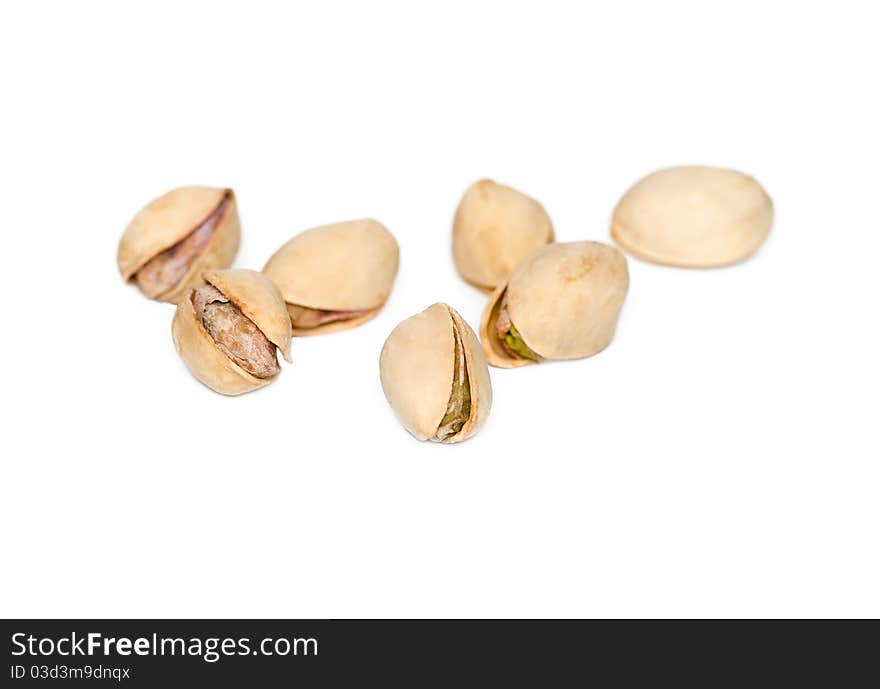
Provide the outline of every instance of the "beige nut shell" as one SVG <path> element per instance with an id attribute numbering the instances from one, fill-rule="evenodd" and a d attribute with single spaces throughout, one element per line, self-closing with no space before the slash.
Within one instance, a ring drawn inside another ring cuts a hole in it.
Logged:
<path id="1" fill-rule="evenodd" d="M 476 433 L 488 417 L 492 402 L 492 390 L 487 363 L 473 331 L 454 309 L 444 303 L 437 303 L 398 324 L 386 340 L 380 356 L 380 377 L 385 396 L 403 426 L 419 440 L 428 440 L 434 437 L 445 414 L 452 390 L 454 370 L 455 340 L 453 327 L 457 327 L 462 343 L 469 380 L 471 399 L 471 415 L 460 432 L 442 442 L 453 443 L 462 441 Z"/>
<path id="2" fill-rule="evenodd" d="M 207 247 L 195 260 L 179 283 L 157 298 L 162 301 L 175 303 L 194 286 L 199 283 L 203 270 L 229 267 L 236 255 L 240 241 L 240 223 L 234 193 L 230 189 L 190 186 L 175 189 L 153 200 L 134 217 L 124 232 L 118 247 L 117 260 L 120 273 L 127 282 L 150 260 L 182 240 L 205 221 L 228 194 L 230 202 L 218 224 Z"/>
<path id="3" fill-rule="evenodd" d="M 172 322 L 172 335 L 175 347 L 188 368 L 195 377 L 216 392 L 227 395 L 238 395 L 269 384 L 274 378 L 258 378 L 240 367 L 220 350 L 202 325 L 193 305 L 191 289 L 179 303 Z M 249 318 L 280 351 L 286 360 L 290 362 L 291 329 L 284 301 L 277 287 L 260 273 L 250 270 L 231 269 L 205 272 L 204 279 L 222 293 Z"/>
<path id="4" fill-rule="evenodd" d="M 326 333 L 353 327 L 375 316 L 389 297 L 398 269 L 400 252 L 396 239 L 381 223 L 372 219 L 361 219 L 312 228 L 297 235 L 282 246 L 266 263 L 263 273 L 279 287 L 286 302 L 314 309 L 334 311 L 368 311 L 369 313 L 353 319 L 331 323 L 307 330 L 294 329 L 294 335 Z"/>
<path id="5" fill-rule="evenodd" d="M 611 228 L 612 239 L 625 251 L 638 258 L 656 263 L 684 267 L 718 267 L 736 263 L 748 257 L 760 247 L 771 229 L 774 214 L 772 201 L 761 185 L 753 178 L 736 170 L 699 166 L 682 166 L 657 171 L 640 180 L 624 194 L 614 211 Z"/>
<path id="6" fill-rule="evenodd" d="M 509 280 L 494 292 L 483 313 L 480 332 L 484 352 L 490 364 L 497 367 L 510 368 L 536 363 L 531 360 L 511 356 L 498 343 L 493 331 L 496 309 L 505 293 L 511 320 L 530 349 L 544 359 L 553 360 L 577 359 L 591 356 L 608 346 L 613 338 L 620 312 L 628 291 L 629 281 L 627 262 L 623 254 L 612 246 L 594 241 L 579 241 L 548 246 L 520 265 L 512 274 Z"/>
<path id="7" fill-rule="evenodd" d="M 460 275 L 471 284 L 485 291 L 491 291 L 508 277 L 516 266 L 545 245 L 554 241 L 554 231 L 550 217 L 538 201 L 508 186 L 485 179 L 474 184 L 466 190 L 455 213 L 452 231 L 452 246 L 454 262 Z"/>

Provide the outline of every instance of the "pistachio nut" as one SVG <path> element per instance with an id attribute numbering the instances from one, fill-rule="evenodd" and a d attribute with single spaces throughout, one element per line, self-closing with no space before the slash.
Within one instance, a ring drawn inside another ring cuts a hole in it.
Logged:
<path id="1" fill-rule="evenodd" d="M 548 360 L 576 359 L 590 356 L 604 349 L 612 340 L 620 311 L 628 290 L 629 279 L 626 258 L 616 248 L 599 242 L 580 241 L 549 245 L 518 266 L 508 280 L 496 289 L 483 313 L 480 332 L 483 350 L 489 363 L 495 367 L 511 368 Z"/>
<path id="2" fill-rule="evenodd" d="M 386 398 L 403 426 L 417 439 L 456 444 L 476 433 L 488 417 L 492 401 L 492 390 L 486 361 L 474 332 L 455 310 L 443 303 L 438 303 L 398 324 L 386 340 L 380 355 L 380 379 Z"/>
<path id="3" fill-rule="evenodd" d="M 295 336 L 324 334 L 354 327 L 376 316 L 388 298 L 398 269 L 399 251 L 395 237 L 380 223 L 370 218 L 316 227 L 298 234 L 282 246 L 266 263 L 263 273 L 279 287 L 286 303 Z"/>
<path id="4" fill-rule="evenodd" d="M 684 267 L 717 267 L 739 262 L 756 251 L 769 233 L 773 220 L 773 204 L 763 187 L 753 178 L 736 170 L 699 166 L 685 166 L 660 170 L 641 179 L 623 195 L 614 212 L 611 227 L 612 238 L 625 251 L 638 258 L 656 263 Z"/>
<path id="5" fill-rule="evenodd" d="M 260 273 L 252 270 L 230 269 L 204 272 L 204 284 L 191 288 L 178 304 L 172 324 L 172 334 L 176 349 L 193 375 L 208 387 L 222 394 L 235 395 L 250 391 L 270 383 L 280 371 L 275 351 L 277 347 L 289 363 L 290 359 L 291 329 L 283 299 L 277 287 Z"/>
<path id="6" fill-rule="evenodd" d="M 475 183 L 466 190 L 455 213 L 452 231 L 452 249 L 456 269 L 465 280 L 482 290 L 490 292 L 502 282 L 519 263 L 547 244 L 554 241 L 554 231 L 549 215 L 538 201 L 510 187 L 485 179 Z"/>
<path id="7" fill-rule="evenodd" d="M 239 246 L 240 226 L 234 193 L 231 189 L 200 187 L 183 187 L 171 191 L 153 200 L 135 216 L 126 229 L 118 246 L 117 260 L 120 273 L 126 281 L 133 281 L 147 298 L 175 303 L 195 285 L 200 283 L 202 272 L 210 269 L 225 268 L 231 265 Z"/>

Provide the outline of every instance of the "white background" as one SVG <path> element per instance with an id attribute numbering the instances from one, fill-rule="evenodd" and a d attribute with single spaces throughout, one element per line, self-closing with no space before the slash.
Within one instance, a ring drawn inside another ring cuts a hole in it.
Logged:
<path id="1" fill-rule="evenodd" d="M 6 3 L 0 11 L 0 169 L 3 253 L 3 453 L 0 486 L 0 616 L 879 616 L 880 610 L 878 395 L 878 286 L 880 159 L 877 18 L 870 3 L 483 3 L 141 3 Z M 449 251 L 451 216 L 466 185 L 485 176 L 513 185 L 544 203 L 562 240 L 607 239 L 611 208 L 631 183 L 656 168 L 689 162 L 735 167 L 758 177 L 776 202 L 776 224 L 756 257 L 734 268 L 701 272 L 630 262 L 631 287 L 614 344 L 590 360 L 492 372 L 496 404 L 481 434 L 459 447 L 418 443 L 399 426 L 382 396 L 376 364 L 382 343 L 394 324 L 438 300 L 451 303 L 476 327 L 485 298 L 457 278 Z M 353 332 L 294 341 L 294 360 L 267 389 L 234 399 L 216 395 L 189 377 L 169 337 L 172 306 L 147 301 L 115 272 L 116 242 L 132 215 L 155 195 L 184 184 L 231 185 L 238 195 L 244 239 L 235 265 L 258 268 L 285 239 L 313 225 L 372 215 L 387 225 L 401 242 L 401 268 L 392 297 L 380 317 Z"/>

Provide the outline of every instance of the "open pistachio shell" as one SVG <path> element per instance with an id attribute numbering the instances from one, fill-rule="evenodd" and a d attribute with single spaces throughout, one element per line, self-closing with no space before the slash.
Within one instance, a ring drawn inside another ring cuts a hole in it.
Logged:
<path id="1" fill-rule="evenodd" d="M 640 180 L 621 198 L 613 214 L 611 233 L 613 239 L 623 250 L 638 258 L 655 263 L 685 267 L 717 267 L 736 263 L 748 257 L 758 249 L 770 231 L 773 220 L 773 204 L 763 187 L 752 177 L 734 170 L 699 166 L 682 166 L 657 171 Z"/>
<path id="2" fill-rule="evenodd" d="M 228 348 L 224 350 L 224 342 L 216 340 L 206 327 L 203 314 L 199 312 L 199 292 L 205 289 L 219 294 L 215 303 L 231 304 L 234 319 L 229 330 L 223 334 L 227 339 L 250 335 L 259 339 L 273 352 L 277 346 L 286 360 L 290 361 L 290 324 L 282 297 L 277 287 L 260 273 L 251 270 L 231 269 L 227 270 L 207 271 L 204 275 L 206 286 L 192 288 L 179 302 L 172 324 L 172 334 L 176 349 L 193 375 L 208 387 L 222 394 L 235 395 L 250 391 L 268 384 L 277 376 L 277 363 L 273 368 L 273 375 L 256 375 L 245 368 L 245 364 L 236 363 Z"/>
<path id="3" fill-rule="evenodd" d="M 454 309 L 445 304 L 438 303 L 400 323 L 387 338 L 380 356 L 380 377 L 385 396 L 403 426 L 417 439 L 456 444 L 476 433 L 484 423 L 490 411 L 492 400 L 492 390 L 486 361 L 474 332 Z"/>
<path id="4" fill-rule="evenodd" d="M 380 223 L 370 218 L 317 227 L 300 233 L 283 245 L 266 263 L 262 273 L 277 284 L 289 307 L 295 336 L 323 334 L 351 328 L 373 318 L 386 302 L 398 270 L 399 250 L 395 237 Z M 304 312 L 311 322 L 299 321 L 298 315 Z"/>
<path id="5" fill-rule="evenodd" d="M 125 280 L 136 282 L 145 295 L 157 300 L 175 303 L 192 287 L 200 282 L 202 272 L 208 269 L 229 267 L 238 249 L 240 238 L 240 225 L 234 193 L 229 189 L 201 187 L 183 187 L 171 191 L 153 200 L 135 216 L 126 229 L 118 246 L 117 260 L 120 273 Z"/>
<path id="6" fill-rule="evenodd" d="M 604 349 L 612 340 L 620 311 L 628 291 L 629 279 L 626 258 L 613 246 L 591 241 L 551 244 L 518 266 L 507 281 L 495 290 L 483 313 L 480 331 L 483 350 L 489 363 L 495 367 L 510 368 L 536 363 L 542 360 L 558 360 L 588 357 Z"/>
<path id="7" fill-rule="evenodd" d="M 512 188 L 484 179 L 473 184 L 464 194 L 455 213 L 452 231 L 452 248 L 456 268 L 465 280 L 484 291 L 491 291 L 508 277 L 513 269 L 536 251 L 554 240 L 554 231 L 550 217 L 539 202 Z"/>

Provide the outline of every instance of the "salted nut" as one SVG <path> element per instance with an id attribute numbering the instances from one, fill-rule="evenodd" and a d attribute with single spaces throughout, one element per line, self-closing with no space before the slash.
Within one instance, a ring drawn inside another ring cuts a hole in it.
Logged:
<path id="1" fill-rule="evenodd" d="M 125 231 L 119 244 L 117 258 L 119 270 L 126 281 L 134 281 L 144 295 L 152 299 L 175 303 L 193 286 L 200 283 L 202 271 L 230 267 L 238 249 L 240 238 L 240 225 L 234 193 L 231 189 L 200 187 L 185 187 L 175 189 L 152 201 L 135 216 Z"/>
<path id="2" fill-rule="evenodd" d="M 221 394 L 236 395 L 262 387 L 276 378 L 280 370 L 275 351 L 277 347 L 289 363 L 290 359 L 291 330 L 283 299 L 277 287 L 259 272 L 239 269 L 230 269 L 204 272 L 205 284 L 190 289 L 178 305 L 172 324 L 172 334 L 176 349 L 193 375 L 204 384 Z"/>
<path id="3" fill-rule="evenodd" d="M 756 251 L 769 233 L 773 220 L 773 204 L 763 187 L 752 177 L 730 169 L 696 166 L 684 166 L 657 171 L 642 179 L 629 189 L 619 202 L 613 214 L 611 230 L 612 238 L 623 250 L 638 258 L 656 263 L 684 267 L 717 267 L 739 262 Z"/>
<path id="4" fill-rule="evenodd" d="M 582 241 L 549 245 L 520 265 L 511 275 L 509 280 L 496 289 L 483 313 L 480 332 L 483 350 L 489 363 L 495 367 L 511 368 L 548 360 L 576 359 L 590 356 L 604 349 L 612 340 L 620 311 L 628 291 L 629 279 L 626 259 L 616 248 L 599 242 Z"/>
<path id="5" fill-rule="evenodd" d="M 539 202 L 510 187 L 484 179 L 474 184 L 464 193 L 454 217 L 452 232 L 452 245 L 454 261 L 458 271 L 465 280 L 484 291 L 490 292 L 503 282 L 517 265 L 547 244 L 554 241 L 554 231 L 550 217 Z"/>
<path id="6" fill-rule="evenodd" d="M 286 303 L 295 336 L 324 334 L 355 327 L 376 316 L 388 298 L 398 269 L 399 251 L 395 237 L 380 223 L 370 218 L 317 227 L 300 233 L 283 245 L 266 263 L 263 273 L 279 287 Z"/>
<path id="7" fill-rule="evenodd" d="M 443 303 L 438 303 L 398 324 L 386 340 L 380 356 L 380 377 L 385 396 L 403 426 L 417 439 L 448 443 L 457 443 L 475 434 L 489 416 L 492 400 L 492 390 L 486 361 L 473 331 L 455 310 Z"/>

